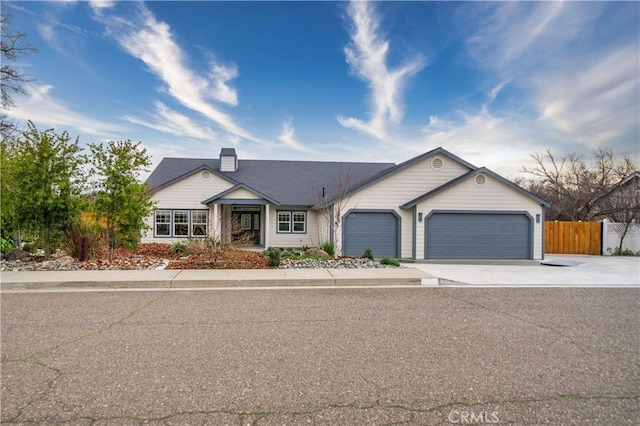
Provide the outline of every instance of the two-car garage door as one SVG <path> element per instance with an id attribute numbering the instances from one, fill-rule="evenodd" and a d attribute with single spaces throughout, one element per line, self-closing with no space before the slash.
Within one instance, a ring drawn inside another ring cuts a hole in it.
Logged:
<path id="1" fill-rule="evenodd" d="M 431 214 L 426 220 L 425 243 L 425 259 L 532 259 L 531 230 L 532 226 L 530 216 L 522 213 L 494 212 L 443 212 Z"/>

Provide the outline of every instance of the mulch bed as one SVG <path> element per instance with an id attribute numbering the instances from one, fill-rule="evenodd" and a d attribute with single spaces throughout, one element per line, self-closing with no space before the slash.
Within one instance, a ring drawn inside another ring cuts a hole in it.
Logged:
<path id="1" fill-rule="evenodd" d="M 160 243 L 139 243 L 135 255 L 158 258 L 169 260 L 169 264 L 164 269 L 265 269 L 272 268 L 269 264 L 269 259 L 257 252 L 228 248 L 213 249 L 205 253 L 193 254 L 171 253 L 171 245 Z"/>

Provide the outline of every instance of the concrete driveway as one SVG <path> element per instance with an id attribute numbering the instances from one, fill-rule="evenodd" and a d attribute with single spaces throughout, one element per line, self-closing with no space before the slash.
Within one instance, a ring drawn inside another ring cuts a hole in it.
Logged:
<path id="1" fill-rule="evenodd" d="M 441 284 L 454 283 L 476 285 L 506 285 L 521 286 L 525 285 L 546 286 L 640 286 L 640 257 L 610 256 L 564 255 L 546 255 L 544 262 L 564 264 L 569 266 L 554 266 L 542 265 L 538 262 L 480 262 L 454 263 L 409 263 L 404 265 L 420 269 L 441 279 Z"/>

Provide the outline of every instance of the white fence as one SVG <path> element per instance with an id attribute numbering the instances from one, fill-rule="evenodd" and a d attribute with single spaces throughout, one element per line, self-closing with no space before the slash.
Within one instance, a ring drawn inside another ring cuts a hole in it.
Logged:
<path id="1" fill-rule="evenodd" d="M 602 233 L 602 255 L 609 255 L 613 254 L 614 250 L 618 248 L 620 244 L 621 235 L 623 234 L 626 224 L 622 223 L 613 223 L 605 221 L 603 222 Z M 636 223 L 631 223 L 623 240 L 622 250 L 630 250 L 635 253 L 640 252 L 640 224 Z"/>

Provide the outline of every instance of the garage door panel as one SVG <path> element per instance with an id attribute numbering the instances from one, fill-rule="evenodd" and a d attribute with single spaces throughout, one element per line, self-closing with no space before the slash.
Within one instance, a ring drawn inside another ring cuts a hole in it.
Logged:
<path id="1" fill-rule="evenodd" d="M 344 254 L 350 256 L 361 256 L 366 249 L 371 249 L 375 257 L 397 257 L 397 229 L 398 219 L 393 213 L 387 212 L 356 212 L 348 214 L 344 224 L 345 233 L 344 246 Z"/>
<path id="2" fill-rule="evenodd" d="M 529 259 L 531 251 L 530 230 L 530 220 L 525 214 L 489 213 L 435 213 L 427 219 L 425 255 L 429 259 Z"/>

